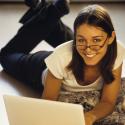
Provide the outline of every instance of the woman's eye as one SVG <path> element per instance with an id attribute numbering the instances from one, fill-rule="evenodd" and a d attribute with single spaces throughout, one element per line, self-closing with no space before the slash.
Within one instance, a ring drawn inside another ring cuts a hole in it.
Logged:
<path id="1" fill-rule="evenodd" d="M 101 39 L 94 39 L 93 41 L 96 43 L 97 42 L 101 42 Z"/>
<path id="2" fill-rule="evenodd" d="M 83 39 L 78 39 L 78 42 L 83 43 L 86 41 Z"/>

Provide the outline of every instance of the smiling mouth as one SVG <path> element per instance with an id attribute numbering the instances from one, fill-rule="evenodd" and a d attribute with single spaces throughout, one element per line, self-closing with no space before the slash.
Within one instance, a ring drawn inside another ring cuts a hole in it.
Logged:
<path id="1" fill-rule="evenodd" d="M 85 56 L 91 58 L 97 55 L 98 54 L 85 54 Z"/>

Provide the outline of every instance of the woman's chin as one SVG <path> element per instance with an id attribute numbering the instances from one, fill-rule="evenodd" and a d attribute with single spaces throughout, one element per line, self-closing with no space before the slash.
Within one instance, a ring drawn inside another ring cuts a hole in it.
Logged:
<path id="1" fill-rule="evenodd" d="M 89 57 L 85 55 L 84 54 L 83 58 L 86 65 L 90 66 L 94 66 L 98 64 L 99 60 L 98 56 L 96 55 L 92 56 L 94 57 Z"/>
<path id="2" fill-rule="evenodd" d="M 96 63 L 86 63 L 86 62 L 84 63 L 88 66 L 94 66 L 98 64 Z"/>
<path id="3" fill-rule="evenodd" d="M 98 61 L 92 61 L 94 60 L 88 61 L 89 60 L 84 60 L 85 64 L 89 66 L 94 66 L 98 64 Z"/>

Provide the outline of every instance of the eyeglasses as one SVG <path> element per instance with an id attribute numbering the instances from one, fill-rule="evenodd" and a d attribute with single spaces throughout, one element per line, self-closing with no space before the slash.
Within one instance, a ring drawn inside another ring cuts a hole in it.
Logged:
<path id="1" fill-rule="evenodd" d="M 80 45 L 79 43 L 76 45 L 74 46 L 82 47 L 83 50 L 87 50 L 85 49 L 89 48 L 94 51 L 98 51 L 102 48 L 103 48 L 108 38 L 107 36 L 106 39 L 102 42 L 105 42 L 101 45 L 90 45 L 88 46 L 82 43 Z"/>

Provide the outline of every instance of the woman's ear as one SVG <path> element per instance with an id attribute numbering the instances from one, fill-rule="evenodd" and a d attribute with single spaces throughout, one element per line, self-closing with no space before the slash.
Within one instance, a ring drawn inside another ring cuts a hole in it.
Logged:
<path id="1" fill-rule="evenodd" d="M 109 45 L 112 44 L 112 43 L 114 40 L 116 36 L 115 31 L 113 31 L 111 37 L 109 39 L 108 43 Z"/>

